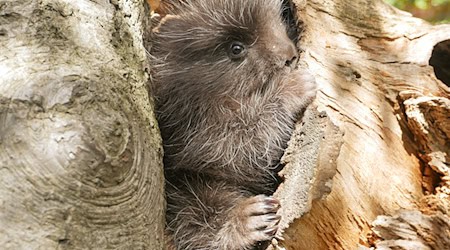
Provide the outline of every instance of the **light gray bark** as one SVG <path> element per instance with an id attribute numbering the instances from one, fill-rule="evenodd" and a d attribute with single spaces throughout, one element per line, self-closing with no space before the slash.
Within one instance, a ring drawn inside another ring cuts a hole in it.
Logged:
<path id="1" fill-rule="evenodd" d="M 85 0 L 0 0 L 0 245 L 2 249 L 161 249 L 163 240 L 164 209 L 161 141 L 146 86 L 149 78 L 147 73 L 148 65 L 143 43 L 144 26 L 149 15 L 144 8 L 144 0 L 93 1 Z"/>

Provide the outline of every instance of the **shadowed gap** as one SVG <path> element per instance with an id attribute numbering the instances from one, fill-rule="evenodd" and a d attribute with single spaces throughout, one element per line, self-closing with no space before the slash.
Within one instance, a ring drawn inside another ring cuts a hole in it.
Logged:
<path id="1" fill-rule="evenodd" d="M 434 69 L 435 74 L 438 79 L 442 81 L 445 85 L 450 86 L 450 40 L 445 40 L 435 45 L 430 59 L 429 61 L 429 65 L 431 65 Z"/>
<path id="2" fill-rule="evenodd" d="M 293 0 L 283 0 L 282 7 L 282 13 L 283 21 L 286 23 L 288 36 L 296 45 L 299 41 L 301 36 L 302 26 L 302 22 L 298 20 L 296 7 L 292 1 Z"/>

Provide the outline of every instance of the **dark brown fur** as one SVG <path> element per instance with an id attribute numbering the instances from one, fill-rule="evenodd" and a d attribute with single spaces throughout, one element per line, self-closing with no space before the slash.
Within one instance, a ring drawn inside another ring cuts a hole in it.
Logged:
<path id="1" fill-rule="evenodd" d="M 167 230 L 171 233 L 176 249 L 251 249 L 257 242 L 270 240 L 276 232 L 279 218 L 276 214 L 279 205 L 276 199 L 269 196 L 277 182 L 276 173 L 279 161 L 299 114 L 315 96 L 315 84 L 313 78 L 303 70 L 295 68 L 298 56 L 296 48 L 287 35 L 286 28 L 281 19 L 281 1 L 274 0 L 191 0 L 171 9 L 173 15 L 167 15 L 154 31 L 150 53 L 155 64 L 153 68 L 153 88 L 156 98 L 157 114 L 164 142 L 167 206 Z M 230 51 L 230 45 L 240 41 L 247 49 L 237 59 Z"/>

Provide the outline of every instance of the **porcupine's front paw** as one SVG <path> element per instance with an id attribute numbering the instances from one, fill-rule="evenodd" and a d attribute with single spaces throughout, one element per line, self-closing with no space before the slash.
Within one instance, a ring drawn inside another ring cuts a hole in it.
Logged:
<path id="1" fill-rule="evenodd" d="M 222 249 L 252 249 L 258 242 L 269 241 L 274 237 L 277 232 L 279 222 L 281 217 L 276 214 L 280 206 L 278 199 L 264 195 L 258 195 L 246 199 L 242 201 L 231 211 L 229 219 L 225 228 L 229 229 L 222 232 L 219 242 L 226 243 L 219 247 L 225 247 Z"/>
<path id="2" fill-rule="evenodd" d="M 278 210 L 279 206 L 279 201 L 275 198 L 263 195 L 257 195 L 259 196 L 252 197 L 243 202 L 242 206 L 240 207 L 241 211 L 238 211 L 239 221 L 241 221 L 245 230 L 247 237 L 256 243 L 256 242 L 261 241 L 271 240 L 277 232 L 278 228 L 278 224 L 280 220 L 280 216 L 276 214 Z"/>

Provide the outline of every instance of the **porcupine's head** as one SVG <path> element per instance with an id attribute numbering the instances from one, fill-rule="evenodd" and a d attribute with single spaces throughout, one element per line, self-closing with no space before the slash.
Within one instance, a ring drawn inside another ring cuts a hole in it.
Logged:
<path id="1" fill-rule="evenodd" d="M 241 140 L 244 136 L 257 137 L 258 129 L 266 136 L 273 136 L 279 149 L 289 136 L 295 115 L 309 103 L 315 94 L 315 82 L 296 69 L 299 55 L 296 47 L 289 38 L 281 16 L 282 6 L 281 0 L 187 0 L 172 9 L 172 13 L 164 17 L 159 25 L 154 29 L 150 51 L 153 62 L 153 90 L 155 94 L 158 118 L 168 154 L 178 155 L 177 161 L 186 164 L 202 164 L 182 161 L 195 151 L 200 155 L 198 161 L 211 162 L 216 158 L 219 166 L 239 158 L 238 149 L 229 149 L 219 145 L 213 145 L 219 152 L 200 152 L 213 141 L 228 140 L 224 137 L 234 137 L 229 135 L 220 136 L 221 132 L 245 130 L 245 134 L 236 131 L 234 140 Z M 270 164 L 275 156 L 254 156 Z M 260 145 L 261 150 L 271 150 L 270 145 Z M 269 131 L 262 131 L 263 124 L 268 124 Z M 261 144 L 268 143 L 269 139 L 261 138 Z M 209 159 L 199 159 L 203 156 Z"/>

